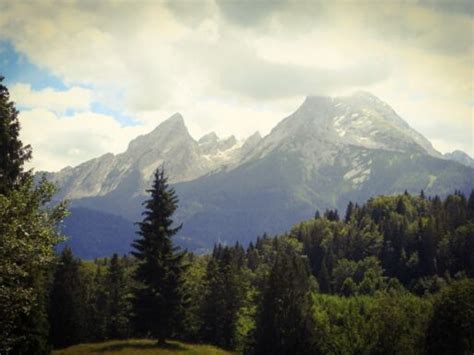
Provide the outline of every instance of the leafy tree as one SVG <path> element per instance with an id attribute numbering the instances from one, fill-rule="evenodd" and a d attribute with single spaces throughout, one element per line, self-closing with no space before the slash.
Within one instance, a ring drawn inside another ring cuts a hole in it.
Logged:
<path id="1" fill-rule="evenodd" d="M 334 288 L 336 292 L 345 295 L 353 294 L 356 290 L 361 294 L 373 294 L 376 290 L 386 289 L 386 277 L 383 276 L 383 270 L 378 259 L 374 257 L 369 257 L 357 262 L 345 259 L 340 259 L 337 264 L 334 270 Z"/>
<path id="2" fill-rule="evenodd" d="M 7 195 L 11 190 L 15 186 L 24 178 L 29 175 L 23 172 L 25 162 L 31 158 L 31 147 L 23 145 L 19 138 L 20 124 L 18 118 L 18 112 L 14 106 L 14 103 L 10 101 L 10 97 L 8 89 L 2 83 L 4 77 L 0 75 L 0 157 L 2 157 L 0 160 L 0 194 Z"/>
<path id="3" fill-rule="evenodd" d="M 5 351 L 15 344 L 22 343 L 22 349 L 27 348 L 31 341 L 31 346 L 41 352 L 39 343 L 44 343 L 47 336 L 47 321 L 45 317 L 46 287 L 48 273 L 55 260 L 53 248 L 61 239 L 56 227 L 66 214 L 65 206 L 61 204 L 55 207 L 46 207 L 54 193 L 54 187 L 44 180 L 35 186 L 32 177 L 26 177 L 22 183 L 18 185 L 6 195 L 0 195 L 0 305 L 0 347 Z"/>
<path id="4" fill-rule="evenodd" d="M 371 322 L 375 330 L 373 336 L 377 340 L 372 353 L 383 354 L 422 354 L 425 347 L 425 338 L 426 330 L 431 314 L 431 303 L 406 292 L 395 292 L 390 294 L 383 292 L 375 296 L 372 313 Z"/>
<path id="5" fill-rule="evenodd" d="M 174 227 L 172 217 L 177 208 L 178 199 L 173 189 L 168 186 L 167 179 L 163 169 L 157 169 L 154 175 L 153 187 L 148 191 L 151 195 L 150 199 L 144 202 L 145 208 L 143 221 L 139 223 L 139 239 L 135 240 L 132 245 L 135 250 L 132 252 L 138 263 L 134 278 L 138 285 L 134 290 L 134 313 L 138 330 L 143 334 L 149 334 L 157 338 L 160 344 L 165 343 L 166 338 L 172 335 L 177 326 L 177 320 L 183 303 L 182 280 L 184 252 L 177 252 L 177 248 L 173 246 L 172 238 L 182 226 Z"/>
<path id="6" fill-rule="evenodd" d="M 341 297 L 319 294 L 313 294 L 314 305 L 312 312 L 314 321 L 316 348 L 311 354 L 371 354 L 376 340 L 376 329 L 370 321 L 372 314 L 372 298 L 366 297 Z"/>
<path id="7" fill-rule="evenodd" d="M 427 352 L 431 354 L 469 354 L 474 352 L 474 279 L 465 279 L 454 283 L 443 290 L 437 298 L 434 305 L 433 316 L 428 329 L 427 346 Z"/>
<path id="8" fill-rule="evenodd" d="M 4 77 L 0 77 L 0 237 L 0 352 L 7 352 L 11 350 L 16 353 L 29 353 L 33 351 L 38 354 L 47 353 L 49 349 L 47 344 L 48 326 L 46 311 L 48 273 L 54 261 L 53 248 L 61 239 L 56 226 L 67 215 L 64 203 L 55 206 L 49 204 L 56 188 L 44 179 L 35 184 L 30 172 L 24 172 L 24 163 L 31 158 L 31 146 L 24 146 L 19 139 L 20 127 L 18 113 L 10 99 L 8 90 L 2 83 Z"/>

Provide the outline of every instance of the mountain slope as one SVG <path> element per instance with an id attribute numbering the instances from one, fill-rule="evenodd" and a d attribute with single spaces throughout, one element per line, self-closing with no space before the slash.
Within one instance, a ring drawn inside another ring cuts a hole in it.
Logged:
<path id="1" fill-rule="evenodd" d="M 308 97 L 294 113 L 283 120 L 265 137 L 255 134 L 242 143 L 231 137 L 220 140 L 214 132 L 195 141 L 189 134 L 180 115 L 174 115 L 149 134 L 133 140 L 126 152 L 116 156 L 106 155 L 73 168 L 65 169 L 52 177 L 63 187 L 64 195 L 73 199 L 73 206 L 85 208 L 90 213 L 96 211 L 120 216 L 131 222 L 140 221 L 141 203 L 145 198 L 144 191 L 149 184 L 152 171 L 163 162 L 180 199 L 177 221 L 185 223 L 178 240 L 180 244 L 190 249 L 206 250 L 216 242 L 233 243 L 237 240 L 246 242 L 265 232 L 280 233 L 290 228 L 292 224 L 312 216 L 317 209 L 336 208 L 343 210 L 349 201 L 362 202 L 376 194 L 402 193 L 405 189 L 416 194 L 422 189 L 429 195 L 445 195 L 457 189 L 467 193 L 474 187 L 474 169 L 446 159 L 434 149 L 429 141 L 409 126 L 394 110 L 371 94 L 360 92 L 348 97 Z M 88 235 L 94 235 L 94 229 Z"/>
<path id="2" fill-rule="evenodd" d="M 190 182 L 177 184 L 176 189 L 181 201 L 178 217 L 184 224 L 182 236 L 191 239 L 198 235 L 200 244 L 209 246 L 216 241 L 232 243 L 236 240 L 247 242 L 264 233 L 280 233 L 289 229 L 291 225 L 300 220 L 311 218 L 317 209 L 323 211 L 327 208 L 337 208 L 343 212 L 349 201 L 362 203 L 374 195 L 400 193 L 406 189 L 411 193 L 418 193 L 423 189 L 428 196 L 438 194 L 443 196 L 457 189 L 467 193 L 473 188 L 474 171 L 456 163 L 421 154 L 405 154 L 398 152 L 362 149 L 357 147 L 349 147 L 335 155 L 333 162 L 321 164 L 318 169 L 309 174 L 305 162 L 298 153 L 287 153 L 275 152 L 260 160 L 251 162 L 232 171 L 198 179 Z"/>
<path id="3" fill-rule="evenodd" d="M 66 219 L 62 227 L 62 232 L 69 238 L 58 246 L 60 250 L 66 245 L 73 249 L 74 253 L 86 259 L 91 259 L 99 257 L 107 257 L 114 253 L 121 255 L 129 252 L 131 242 L 136 238 L 136 229 L 133 223 L 122 217 L 94 210 L 77 207 L 70 208 L 71 217 Z"/>

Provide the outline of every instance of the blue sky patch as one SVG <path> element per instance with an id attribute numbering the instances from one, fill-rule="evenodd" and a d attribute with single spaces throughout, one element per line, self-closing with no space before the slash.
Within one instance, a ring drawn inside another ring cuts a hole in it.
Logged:
<path id="1" fill-rule="evenodd" d="M 0 74 L 5 77 L 4 81 L 8 86 L 17 83 L 29 83 L 34 90 L 38 90 L 50 87 L 59 90 L 65 90 L 67 87 L 60 78 L 52 74 L 47 69 L 42 69 L 30 62 L 26 55 L 19 53 L 9 41 L 0 41 Z"/>
<path id="2" fill-rule="evenodd" d="M 41 68 L 30 62 L 27 56 L 17 51 L 11 43 L 7 41 L 0 41 L 0 75 L 5 77 L 4 83 L 9 86 L 19 83 L 30 84 L 32 89 L 37 91 L 42 89 L 49 88 L 59 91 L 63 91 L 69 88 L 58 76 L 54 75 L 47 70 Z M 111 116 L 121 124 L 125 126 L 132 126 L 140 124 L 131 117 L 124 114 L 119 111 L 110 108 L 92 99 L 91 107 L 91 111 L 97 113 Z M 80 111 L 73 109 L 69 109 L 63 114 L 66 116 L 71 116 Z M 17 103 L 16 107 L 20 110 L 30 109 Z M 93 89 L 92 85 L 85 85 L 81 84 L 80 86 L 87 89 Z"/>

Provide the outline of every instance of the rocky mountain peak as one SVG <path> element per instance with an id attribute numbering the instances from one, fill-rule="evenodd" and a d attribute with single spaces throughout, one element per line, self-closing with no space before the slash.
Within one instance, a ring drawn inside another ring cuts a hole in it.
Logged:
<path id="1" fill-rule="evenodd" d="M 176 113 L 158 125 L 154 130 L 147 134 L 139 136 L 130 142 L 127 151 L 131 152 L 136 151 L 142 152 L 143 151 L 147 151 L 151 149 L 164 149 L 166 145 L 167 147 L 175 142 L 194 142 L 194 140 L 189 133 L 181 114 Z"/>
<path id="2" fill-rule="evenodd" d="M 171 133 L 182 133 L 189 134 L 183 116 L 179 113 L 175 113 L 167 119 L 159 124 L 153 131 L 149 133 L 149 135 L 160 134 L 164 132 Z"/>
<path id="3" fill-rule="evenodd" d="M 378 149 L 402 152 L 423 153 L 438 157 L 440 156 L 427 139 L 413 129 L 388 105 L 371 93 L 361 91 L 349 96 L 338 97 L 308 96 L 297 110 L 278 124 L 257 148 L 252 157 L 262 157 L 275 149 L 300 152 L 314 160 L 330 151 L 334 151 L 344 146 L 356 146 L 367 149 Z"/>

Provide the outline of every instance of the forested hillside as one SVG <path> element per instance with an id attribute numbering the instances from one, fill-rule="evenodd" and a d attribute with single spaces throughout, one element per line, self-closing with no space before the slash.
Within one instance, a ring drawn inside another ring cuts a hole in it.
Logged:
<path id="1" fill-rule="evenodd" d="M 182 287 L 187 296 L 172 337 L 182 340 L 215 344 L 224 348 L 256 354 L 297 353 L 301 354 L 334 353 L 404 353 L 462 353 L 474 350 L 474 191 L 468 199 L 458 191 L 444 199 L 419 195 L 378 196 L 359 206 L 350 202 L 343 217 L 335 210 L 327 210 L 321 215 L 317 212 L 315 218 L 295 225 L 289 234 L 272 237 L 264 235 L 245 248 L 238 244 L 231 246 L 216 245 L 211 255 L 199 256 L 187 253 Z M 70 251 L 66 248 L 54 277 L 51 312 L 53 344 L 60 347 L 78 343 L 143 335 L 131 317 L 131 293 L 136 284 L 132 276 L 137 262 L 129 256 L 85 262 L 73 258 Z"/>

